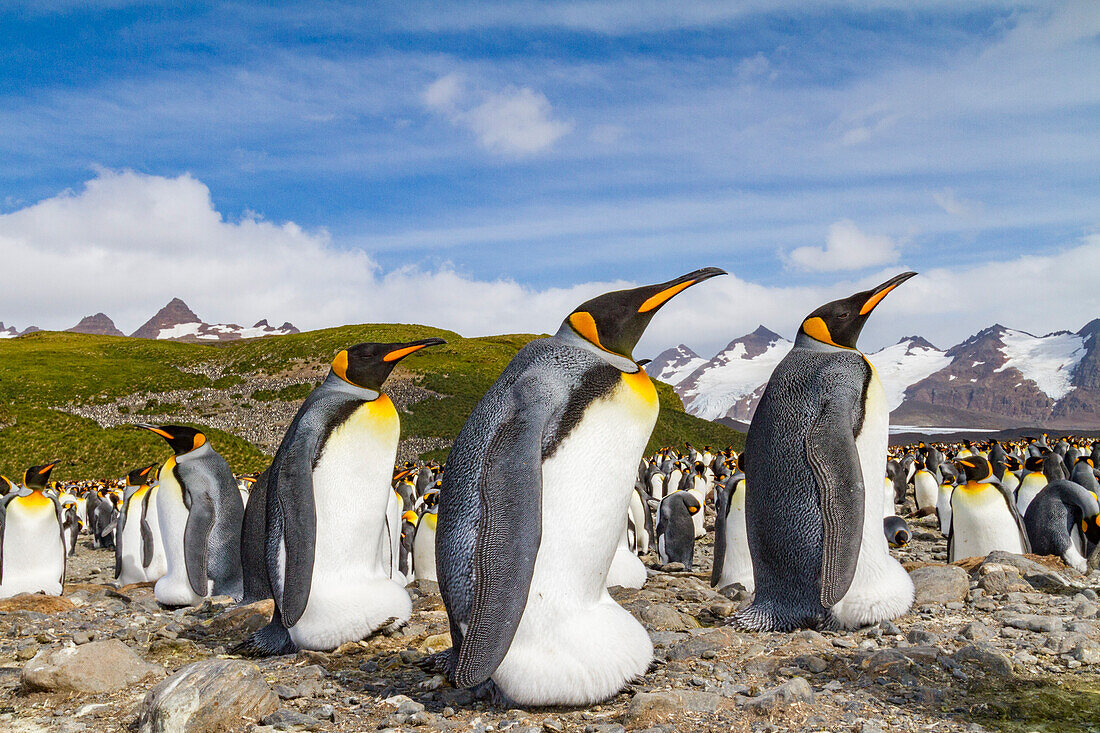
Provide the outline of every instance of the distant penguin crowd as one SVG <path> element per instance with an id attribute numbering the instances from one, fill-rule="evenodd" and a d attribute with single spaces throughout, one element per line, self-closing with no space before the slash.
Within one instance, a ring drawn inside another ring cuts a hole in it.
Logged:
<path id="1" fill-rule="evenodd" d="M 816 309 L 801 322 L 793 349 L 776 368 L 759 400 L 742 452 L 730 447 L 649 445 L 660 407 L 655 386 L 632 353 L 653 316 L 676 295 L 725 271 L 707 267 L 659 284 L 605 293 L 577 306 L 551 336 L 528 342 L 474 407 L 444 462 L 396 462 L 401 429 L 398 411 L 385 392 L 385 382 L 399 362 L 427 349 L 447 349 L 442 338 L 352 345 L 337 352 L 323 381 L 305 398 L 265 472 L 236 477 L 201 427 L 135 424 L 164 455 L 113 481 L 54 481 L 60 459 L 29 467 L 18 482 L 0 476 L 0 599 L 23 593 L 62 594 L 68 560 L 81 545 L 112 551 L 116 585 L 151 584 L 157 602 L 171 608 L 197 605 L 216 595 L 245 604 L 273 599 L 270 623 L 240 640 L 234 653 L 261 656 L 330 649 L 408 624 L 413 612 L 408 584 L 437 583 L 449 619 L 451 647 L 423 661 L 456 685 L 508 706 L 587 705 L 611 698 L 653 663 L 653 645 L 642 624 L 612 598 L 609 587 L 641 588 L 655 572 L 707 573 L 714 588 L 736 588 L 749 600 L 728 621 L 742 630 L 853 629 L 903 616 L 913 603 L 914 585 L 896 556 L 914 537 L 908 521 L 929 516 L 947 540 L 949 563 L 998 551 L 1052 555 L 1085 574 L 1100 560 L 1100 441 L 1068 436 L 890 446 L 885 388 L 856 344 L 864 324 L 887 295 L 916 274 L 910 272 Z M 696 545 L 713 532 L 713 561 L 701 568 Z"/>

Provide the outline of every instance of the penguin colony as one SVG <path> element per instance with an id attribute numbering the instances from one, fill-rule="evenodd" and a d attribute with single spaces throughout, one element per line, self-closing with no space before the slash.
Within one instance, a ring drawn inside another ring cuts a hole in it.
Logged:
<path id="1" fill-rule="evenodd" d="M 704 517 L 714 516 L 713 587 L 739 586 L 755 596 L 730 622 L 748 630 L 850 629 L 903 615 L 913 602 L 913 584 L 889 549 L 905 546 L 912 535 L 898 508 L 912 500 L 915 516 L 935 515 L 948 542 L 949 562 L 998 550 L 1056 555 L 1082 573 L 1100 556 L 1100 441 L 1036 438 L 887 448 L 888 418 L 884 391 L 874 368 L 856 347 L 860 330 L 880 301 L 916 273 L 903 273 L 879 286 L 820 307 L 802 321 L 793 350 L 776 368 L 752 420 L 744 452 L 687 445 L 643 455 L 658 414 L 656 389 L 631 353 L 655 313 L 681 291 L 725 272 L 707 267 L 664 283 L 600 295 L 574 309 L 554 335 L 528 343 L 479 402 L 460 433 L 446 463 L 394 465 L 400 430 L 398 415 L 382 386 L 399 361 L 443 340 L 358 344 L 338 352 L 325 379 L 304 401 L 266 472 L 237 478 L 200 429 L 175 425 L 136 425 L 163 440 L 172 454 L 112 482 L 51 482 L 57 460 L 26 469 L 21 482 L 0 481 L 0 597 L 39 592 L 59 595 L 80 533 L 115 553 L 116 583 L 153 583 L 156 600 L 167 607 L 193 606 L 216 594 L 246 603 L 274 598 L 271 623 L 242 640 L 236 652 L 260 656 L 329 649 L 408 623 L 412 605 L 404 586 L 419 579 L 439 582 L 454 645 L 424 663 L 502 705 L 585 705 L 608 699 L 649 668 L 654 650 L 645 629 L 606 592 L 610 586 L 642 587 L 650 572 L 638 557 L 655 551 L 663 570 L 695 570 L 694 544 L 708 532 Z"/>

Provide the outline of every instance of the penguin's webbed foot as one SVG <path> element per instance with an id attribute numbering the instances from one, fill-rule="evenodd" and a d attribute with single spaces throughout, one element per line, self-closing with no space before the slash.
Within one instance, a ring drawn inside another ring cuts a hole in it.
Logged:
<path id="1" fill-rule="evenodd" d="M 457 654 L 454 648 L 453 647 L 427 656 L 415 663 L 423 670 L 430 673 L 440 673 L 445 675 L 449 680 L 453 681 L 454 673 L 457 662 Z"/>
<path id="2" fill-rule="evenodd" d="M 489 679 L 471 689 L 471 691 L 476 699 L 488 701 L 493 707 L 500 709 L 508 709 L 521 707 L 505 694 L 493 680 Z"/>
<path id="3" fill-rule="evenodd" d="M 275 656 L 295 653 L 297 648 L 286 629 L 279 623 L 273 622 L 251 634 L 242 642 L 231 649 L 231 653 L 253 657 Z"/>

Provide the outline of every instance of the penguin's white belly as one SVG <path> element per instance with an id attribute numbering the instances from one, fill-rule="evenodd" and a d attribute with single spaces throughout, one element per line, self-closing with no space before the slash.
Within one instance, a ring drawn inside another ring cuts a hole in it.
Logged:
<path id="1" fill-rule="evenodd" d="M 946 536 L 949 532 L 951 523 L 951 497 L 954 490 L 954 485 L 941 485 L 938 487 L 937 510 L 941 533 Z"/>
<path id="2" fill-rule="evenodd" d="M 390 549 L 390 538 L 386 530 L 387 511 L 393 493 L 390 484 L 399 431 L 396 414 L 387 423 L 366 404 L 330 435 L 313 473 L 313 489 L 316 517 L 315 552 L 308 600 L 301 618 L 287 631 L 298 648 L 331 650 L 346 642 L 363 639 L 381 627 L 406 622 L 411 614 L 411 599 L 401 584 L 390 579 Z M 285 578 L 286 587 L 301 579 Z"/>
<path id="3" fill-rule="evenodd" d="M 135 583 L 146 582 L 148 578 L 142 563 L 142 549 L 143 545 L 141 533 L 141 495 L 135 494 L 128 503 L 121 539 L 121 571 L 117 581 L 120 586 Z"/>
<path id="4" fill-rule="evenodd" d="M 700 539 L 706 535 L 704 522 L 705 508 L 705 492 L 694 488 L 689 491 L 699 502 L 700 510 L 692 515 L 694 530 L 694 539 Z"/>
<path id="5" fill-rule="evenodd" d="M 606 582 L 607 587 L 618 586 L 632 588 L 640 588 L 644 586 L 647 576 L 646 568 L 629 546 L 625 529 L 613 556 Z"/>
<path id="6" fill-rule="evenodd" d="M 644 673 L 652 659 L 652 644 L 643 626 L 611 598 L 605 587 L 611 562 L 621 538 L 637 468 L 657 416 L 656 396 L 647 379 L 648 396 L 626 383 L 626 377 L 610 396 L 590 404 L 579 422 L 542 467 L 542 535 L 526 605 L 511 646 L 492 678 L 507 696 L 521 705 L 560 704 L 582 706 L 614 695 L 629 680 Z"/>
<path id="7" fill-rule="evenodd" d="M 1019 478 L 1013 473 L 1006 470 L 1003 475 L 1001 482 L 1002 485 L 1006 491 L 1014 493 L 1020 484 Z"/>
<path id="8" fill-rule="evenodd" d="M 167 563 L 156 503 L 159 486 L 152 486 L 150 490 L 146 515 L 146 521 L 150 528 L 153 550 L 149 566 L 144 570 L 148 581 L 157 581 L 167 573 Z"/>
<path id="9" fill-rule="evenodd" d="M 65 558 L 65 547 L 53 502 L 48 497 L 32 495 L 9 503 L 5 525 L 3 541 L 3 581 L 0 585 L 0 599 L 23 593 L 43 592 L 50 595 L 61 595 Z"/>
<path id="10" fill-rule="evenodd" d="M 417 527 L 413 545 L 413 570 L 417 580 L 426 580 L 438 582 L 435 554 L 435 530 L 427 525 L 426 514 Z"/>
<path id="11" fill-rule="evenodd" d="M 898 617 L 908 610 L 914 598 L 914 587 L 909 575 L 895 558 L 891 557 L 883 528 L 885 510 L 884 493 L 881 482 L 885 474 L 889 421 L 889 411 L 885 393 L 878 376 L 873 367 L 866 397 L 864 422 L 855 442 L 864 480 L 865 500 L 861 547 L 853 580 L 847 592 L 831 610 L 833 618 L 849 629 Z M 892 489 L 889 509 L 893 512 Z"/>
<path id="12" fill-rule="evenodd" d="M 991 486 L 983 485 L 984 489 L 977 491 L 957 487 L 952 498 L 952 549 L 948 562 L 968 557 L 984 557 L 996 549 L 1018 554 L 1023 554 L 1023 547 L 1018 527 L 1000 491 Z"/>
<path id="13" fill-rule="evenodd" d="M 887 477 L 884 482 L 883 495 L 883 518 L 895 515 L 896 511 L 894 503 L 894 486 L 892 481 Z"/>
<path id="14" fill-rule="evenodd" d="M 731 505 L 727 516 L 725 533 L 726 543 L 721 577 L 718 584 L 720 589 L 738 582 L 750 592 L 755 590 L 753 568 L 747 540 L 747 532 L 745 510 L 746 482 L 743 480 L 731 497 Z"/>
<path id="15" fill-rule="evenodd" d="M 212 581 L 206 579 L 206 593 L 201 596 L 195 593 L 191 586 L 187 573 L 184 534 L 189 514 L 183 500 L 182 489 L 172 472 L 172 467 L 166 464 L 162 472 L 156 496 L 156 512 L 163 542 L 165 560 L 167 568 L 165 573 L 156 583 L 153 594 L 160 603 L 171 606 L 193 605 L 198 603 L 212 592 Z"/>
<path id="16" fill-rule="evenodd" d="M 914 486 L 916 505 L 918 510 L 936 506 L 938 499 L 938 485 L 932 474 L 926 471 L 921 471 L 916 474 L 914 478 Z"/>
<path id="17" fill-rule="evenodd" d="M 629 510 L 633 524 L 634 544 L 633 549 L 638 555 L 646 554 L 649 550 L 649 546 L 650 538 L 645 526 L 646 508 L 643 504 L 641 497 L 637 491 L 632 491 L 630 499 Z"/>
<path id="18" fill-rule="evenodd" d="M 1028 473 L 1017 489 L 1016 501 L 1018 512 L 1022 516 L 1026 515 L 1027 508 L 1037 495 L 1048 483 L 1045 475 L 1038 473 Z"/>

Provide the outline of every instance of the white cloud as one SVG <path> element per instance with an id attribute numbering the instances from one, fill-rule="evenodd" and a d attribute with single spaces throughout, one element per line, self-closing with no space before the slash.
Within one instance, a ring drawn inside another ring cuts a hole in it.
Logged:
<path id="1" fill-rule="evenodd" d="M 954 189 L 949 188 L 945 188 L 941 190 L 932 192 L 932 197 L 936 204 L 942 208 L 945 212 L 954 216 L 964 217 L 973 215 L 980 207 L 975 203 L 958 197 Z"/>
<path id="2" fill-rule="evenodd" d="M 458 74 L 450 73 L 428 85 L 422 96 L 424 102 L 429 108 L 446 116 L 451 123 L 466 128 L 475 135 L 482 147 L 494 153 L 515 156 L 526 156 L 548 149 L 558 140 L 572 130 L 572 123 L 555 119 L 550 102 L 544 95 L 529 88 L 510 86 L 500 91 L 470 90 Z"/>
<path id="3" fill-rule="evenodd" d="M 885 264 L 897 261 L 899 254 L 895 243 L 890 237 L 863 233 L 851 220 L 841 220 L 830 225 L 825 247 L 806 246 L 797 248 L 788 255 L 789 261 L 801 269 L 825 272 L 848 270 L 856 270 Z"/>
<path id="4" fill-rule="evenodd" d="M 214 208 L 208 188 L 189 174 L 173 178 L 102 170 L 79 191 L 68 191 L 0 217 L 0 259 L 9 275 L 0 291 L 0 320 L 21 327 L 68 328 L 84 315 L 104 311 L 129 333 L 173 297 L 181 297 L 207 322 L 290 321 L 304 329 L 373 322 L 419 323 L 451 329 L 468 336 L 516 332 L 551 332 L 576 305 L 598 293 L 632 285 L 624 281 L 579 283 L 571 287 L 536 289 L 505 280 L 477 280 L 447 268 L 383 270 L 366 250 L 341 248 L 325 230 L 306 230 L 291 222 L 276 224 L 254 214 L 229 222 Z M 1006 258 L 972 267 L 959 267 L 943 257 L 889 297 L 869 322 L 860 344 L 871 351 L 915 332 L 947 347 L 995 322 L 1036 333 L 1079 328 L 1100 313 L 1100 292 L 1095 287 L 1095 272 L 1100 270 L 1100 235 L 1092 235 L 1051 254 Z M 821 304 L 867 288 L 904 269 L 901 265 L 880 268 L 858 277 L 842 276 L 827 284 L 766 286 L 737 276 L 737 254 L 683 262 L 683 271 L 706 265 L 724 266 L 732 272 L 678 295 L 652 322 L 635 355 L 652 356 L 675 343 L 686 342 L 704 356 L 761 323 L 789 337 L 805 315 Z M 1021 282 L 1027 281 L 1028 298 L 998 298 L 973 283 Z M 833 236 L 817 256 L 868 238 L 848 222 L 836 222 L 835 231 L 855 230 L 859 236 Z M 682 273 L 654 272 L 654 282 Z"/>

